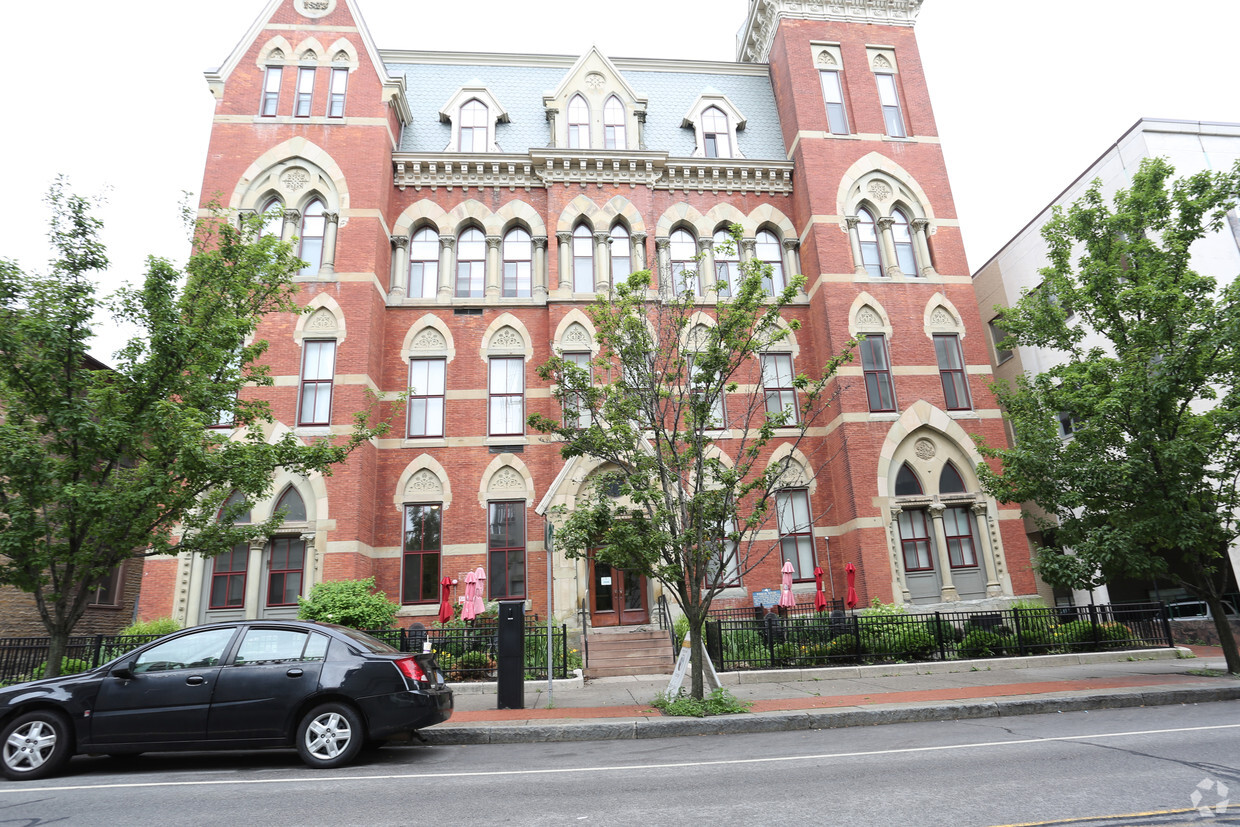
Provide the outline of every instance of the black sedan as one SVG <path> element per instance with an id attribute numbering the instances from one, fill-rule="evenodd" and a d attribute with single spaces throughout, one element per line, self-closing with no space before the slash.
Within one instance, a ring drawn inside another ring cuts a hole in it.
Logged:
<path id="1" fill-rule="evenodd" d="M 329 624 L 295 621 L 242 621 L 194 627 L 159 639 L 88 672 L 20 684 L 0 690 L 0 770 L 11 779 L 37 779 L 60 771 L 74 753 L 131 754 L 147 751 L 295 747 L 306 764 L 318 768 L 335 768 L 353 760 L 365 744 L 378 742 L 447 720 L 453 709 L 453 695 L 431 654 L 405 654 L 362 632 Z"/>

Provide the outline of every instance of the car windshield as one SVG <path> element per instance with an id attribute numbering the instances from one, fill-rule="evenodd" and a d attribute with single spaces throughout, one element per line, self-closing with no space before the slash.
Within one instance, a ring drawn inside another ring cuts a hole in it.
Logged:
<path id="1" fill-rule="evenodd" d="M 372 636 L 357 630 L 340 626 L 335 626 L 336 630 L 345 635 L 368 651 L 374 653 L 385 654 L 400 653 L 400 650 Z"/>

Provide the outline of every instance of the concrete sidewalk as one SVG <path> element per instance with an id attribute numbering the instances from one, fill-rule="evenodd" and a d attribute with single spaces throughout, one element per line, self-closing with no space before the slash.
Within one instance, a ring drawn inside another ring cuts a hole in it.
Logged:
<path id="1" fill-rule="evenodd" d="M 665 717 L 649 703 L 668 687 L 669 675 L 557 680 L 549 699 L 546 682 L 527 682 L 525 710 L 497 710 L 494 684 L 456 684 L 455 713 L 449 722 L 420 732 L 427 743 L 444 745 L 652 738 L 670 736 L 819 729 L 872 724 L 1002 716 L 1151 705 L 1240 700 L 1240 679 L 1194 673 L 1224 670 L 1221 650 L 1214 646 L 1170 649 L 852 667 L 725 673 L 720 676 L 726 688 L 740 700 L 752 703 L 749 713 L 700 719 Z"/>

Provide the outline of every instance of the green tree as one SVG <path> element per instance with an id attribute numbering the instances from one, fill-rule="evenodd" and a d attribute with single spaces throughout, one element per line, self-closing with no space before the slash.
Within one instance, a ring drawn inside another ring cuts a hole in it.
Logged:
<path id="1" fill-rule="evenodd" d="M 820 441 L 809 453 L 809 469 L 770 461 L 775 443 L 801 449 L 807 431 L 834 398 L 828 386 L 839 365 L 851 356 L 848 350 L 828 362 L 813 379 L 803 374 L 791 378 L 796 396 L 764 393 L 759 359 L 763 353 L 787 339 L 799 324 L 781 319 L 783 308 L 795 299 L 805 279 L 798 275 L 772 298 L 763 288 L 772 278 L 770 265 L 750 258 L 703 324 L 693 271 L 664 275 L 654 289 L 650 271 L 636 272 L 590 308 L 598 351 L 587 367 L 558 357 L 538 368 L 541 377 L 555 382 L 554 396 L 563 405 L 563 417 L 530 416 L 530 426 L 561 441 L 563 458 L 583 457 L 599 463 L 601 471 L 564 515 L 555 542 L 571 558 L 593 553 L 598 562 L 657 579 L 675 597 L 689 622 L 693 697 L 703 698 L 702 631 L 712 601 L 726 586 L 728 572 L 742 577 L 778 548 L 776 542 L 756 543 L 755 534 L 769 522 L 778 490 L 790 484 L 789 473 L 803 475 L 793 484 L 804 484 L 828 461 Z M 734 225 L 728 251 L 733 250 L 742 230 Z"/>
<path id="2" fill-rule="evenodd" d="M 49 238 L 57 256 L 46 275 L 26 274 L 12 261 L 0 260 L 0 581 L 31 593 L 51 640 L 49 675 L 61 664 L 69 635 L 88 604 L 94 585 L 127 558 L 191 551 L 208 556 L 272 532 L 281 519 L 278 513 L 265 523 L 234 524 L 233 519 L 270 490 L 275 469 L 328 474 L 358 444 L 386 428 L 372 425 L 370 409 L 358 413 L 351 436 L 305 444 L 290 433 L 269 440 L 262 427 L 273 421 L 265 401 L 237 399 L 242 387 L 271 385 L 267 368 L 257 362 L 267 344 L 252 337 L 265 314 L 297 311 L 292 278 L 302 265 L 288 244 L 262 235 L 260 218 L 212 216 L 194 224 L 192 254 L 183 273 L 167 261 L 150 257 L 142 288 L 125 288 L 105 301 L 96 296 L 94 276 L 109 265 L 89 200 L 69 193 L 63 179 L 51 187 L 47 200 L 53 212 Z M 118 365 L 112 370 L 88 356 L 95 315 L 106 308 L 119 323 L 135 325 L 139 332 L 117 355 Z M 211 429 L 222 421 L 232 422 L 234 429 Z"/>
<path id="3" fill-rule="evenodd" d="M 1227 582 L 1228 548 L 1237 539 L 1237 480 L 1240 474 L 1240 282 L 1223 285 L 1189 266 L 1193 243 L 1222 227 L 1240 192 L 1240 164 L 1229 173 L 1205 172 L 1174 181 L 1172 167 L 1163 160 L 1148 160 L 1108 205 L 1097 181 L 1067 212 L 1057 208 L 1043 231 L 1050 251 L 1043 284 L 1002 314 L 1012 342 L 1057 350 L 1063 360 L 1048 371 L 997 391 L 1015 432 L 1015 448 L 987 452 L 1003 461 L 1000 475 L 981 465 L 984 486 L 1001 501 L 1037 504 L 1033 515 L 1054 541 L 1037 551 L 1037 569 L 1048 582 L 1065 587 L 1088 588 L 1115 576 L 1169 578 L 1211 606 L 1231 673 L 1240 672 L 1240 656 L 1219 602 Z M 1072 438 L 1061 439 L 1056 422 L 1072 422 Z"/>
<path id="4" fill-rule="evenodd" d="M 312 588 L 308 598 L 299 597 L 298 619 L 327 622 L 362 630 L 378 630 L 390 628 L 395 618 L 399 605 L 387 598 L 384 592 L 376 590 L 375 578 L 371 577 L 359 580 L 324 581 L 317 584 Z"/>

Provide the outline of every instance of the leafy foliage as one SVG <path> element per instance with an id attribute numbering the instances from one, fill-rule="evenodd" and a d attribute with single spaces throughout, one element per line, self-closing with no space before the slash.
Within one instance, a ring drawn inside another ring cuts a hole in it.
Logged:
<path id="1" fill-rule="evenodd" d="M 122 629 L 118 634 L 122 636 L 157 635 L 166 635 L 181 629 L 181 624 L 169 616 L 145 621 L 138 621 Z"/>
<path id="2" fill-rule="evenodd" d="M 1119 191 L 1108 205 L 1097 182 L 1067 211 L 1057 208 L 1042 232 L 1050 248 L 1043 284 L 1002 314 L 1010 342 L 1056 350 L 1062 361 L 1042 374 L 996 390 L 1017 436 L 1015 448 L 986 451 L 1002 461 L 1002 473 L 980 466 L 984 487 L 1000 501 L 1035 503 L 1030 513 L 1050 540 L 1036 553 L 1039 572 L 1050 583 L 1084 590 L 1114 577 L 1167 578 L 1213 605 L 1230 672 L 1240 672 L 1240 657 L 1233 634 L 1217 606 L 1227 584 L 1227 549 L 1240 533 L 1240 316 L 1240 281 L 1223 284 L 1190 268 L 1193 243 L 1222 228 L 1240 193 L 1240 162 L 1229 172 L 1204 172 L 1176 181 L 1169 163 L 1159 159 L 1143 161 L 1129 189 Z M 1062 415 L 1074 424 L 1071 439 L 1061 439 L 1056 423 Z"/>
<path id="3" fill-rule="evenodd" d="M 326 622 L 362 630 L 388 629 L 394 621 L 399 605 L 388 599 L 384 592 L 376 590 L 375 577 L 361 580 L 341 580 L 320 582 L 312 588 L 309 597 L 299 597 L 298 619 Z"/>
<path id="4" fill-rule="evenodd" d="M 352 437 L 305 444 L 291 433 L 269 440 L 263 429 L 272 419 L 265 401 L 237 397 L 243 387 L 271 385 L 269 371 L 257 362 L 267 343 L 253 337 L 261 320 L 270 313 L 297 312 L 292 277 L 302 267 L 289 244 L 261 235 L 261 218 L 213 215 L 194 224 L 192 253 L 183 272 L 165 260 L 151 258 L 141 288 L 128 287 L 104 300 L 95 295 L 95 275 L 109 266 L 90 201 L 74 194 L 59 180 L 46 197 L 53 213 L 49 236 L 58 256 L 45 275 L 26 274 L 12 261 L 0 260 L 0 404 L 5 412 L 0 435 L 0 582 L 31 593 L 52 641 L 50 673 L 59 665 L 69 634 L 87 606 L 97 583 L 129 557 L 189 552 L 211 556 L 234 545 L 269 535 L 281 516 L 256 524 L 234 524 L 231 519 L 269 491 L 276 468 L 299 474 L 327 473 L 357 445 L 386 429 L 370 426 L 371 410 L 359 411 Z M 112 370 L 89 355 L 94 317 L 107 309 L 119 325 L 137 327 L 138 333 L 117 355 Z M 220 517 L 220 508 L 234 490 L 241 500 Z M 222 421 L 232 422 L 234 429 L 211 428 Z"/>
<path id="5" fill-rule="evenodd" d="M 674 697 L 664 692 L 651 701 L 651 705 L 670 716 L 700 717 L 743 713 L 748 711 L 753 703 L 741 701 L 724 688 L 719 687 L 700 700 L 685 693 L 683 689 Z"/>
<path id="6" fill-rule="evenodd" d="M 679 273 L 636 272 L 607 296 L 600 296 L 590 310 L 598 351 L 586 369 L 557 356 L 539 368 L 540 377 L 552 381 L 565 415 L 556 418 L 535 414 L 528 419 L 532 428 L 559 440 L 565 460 L 583 459 L 599 469 L 557 526 L 556 544 L 572 558 L 591 554 L 601 563 L 659 580 L 678 602 L 689 623 L 692 657 L 692 696 L 702 698 L 702 628 L 712 600 L 726 585 L 725 571 L 742 577 L 775 550 L 774 543 L 754 543 L 756 533 L 769 522 L 777 490 L 789 485 L 790 468 L 770 459 L 774 441 L 795 451 L 833 396 L 826 388 L 839 365 L 851 356 L 847 349 L 810 375 L 795 376 L 796 404 L 770 409 L 761 382 L 760 355 L 788 339 L 799 323 L 781 318 L 783 309 L 796 298 L 806 280 L 798 275 L 777 296 L 767 296 L 763 282 L 770 279 L 770 265 L 751 257 L 728 295 L 704 310 L 693 284 L 701 276 L 691 270 Z M 734 251 L 742 230 L 734 225 L 728 246 Z M 816 468 L 828 461 L 819 455 Z"/>

